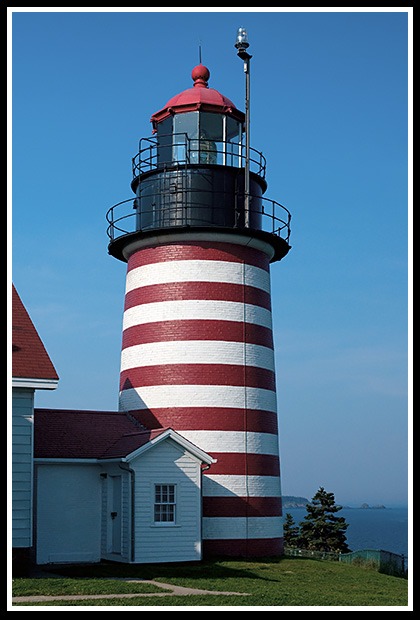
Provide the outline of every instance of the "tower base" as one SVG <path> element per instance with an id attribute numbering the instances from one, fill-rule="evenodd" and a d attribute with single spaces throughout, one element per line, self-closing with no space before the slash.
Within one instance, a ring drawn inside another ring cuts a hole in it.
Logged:
<path id="1" fill-rule="evenodd" d="M 253 558 L 262 557 L 281 557 L 284 553 L 284 543 L 283 538 L 267 539 L 232 539 L 212 541 L 208 540 L 203 540 L 203 557 L 206 558 L 220 556 Z"/>

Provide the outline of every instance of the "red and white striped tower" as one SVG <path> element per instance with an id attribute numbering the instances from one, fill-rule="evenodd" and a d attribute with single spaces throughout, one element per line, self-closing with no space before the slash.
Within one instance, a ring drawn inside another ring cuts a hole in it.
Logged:
<path id="1" fill-rule="evenodd" d="M 195 85 L 170 100 L 152 119 L 155 137 L 140 140 L 139 152 L 133 160 L 132 188 L 137 196 L 114 207 L 108 213 L 111 255 L 127 262 L 127 268 L 120 383 L 120 410 L 127 410 L 148 428 L 171 427 L 218 460 L 203 475 L 203 550 L 209 555 L 236 555 L 251 556 L 282 555 L 283 549 L 279 454 L 269 266 L 288 252 L 289 214 L 282 206 L 261 197 L 266 188 L 264 157 L 251 149 L 249 180 L 250 207 L 244 199 L 245 175 L 242 140 L 244 116 L 230 100 L 208 87 L 209 71 L 200 64 L 191 74 Z"/>

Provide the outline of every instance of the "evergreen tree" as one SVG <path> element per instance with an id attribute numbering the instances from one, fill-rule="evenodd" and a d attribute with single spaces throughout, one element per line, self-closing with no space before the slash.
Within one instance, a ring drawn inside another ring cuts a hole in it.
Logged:
<path id="1" fill-rule="evenodd" d="M 286 546 L 291 547 L 298 547 L 299 531 L 299 527 L 295 525 L 292 515 L 290 513 L 286 513 L 286 518 L 284 524 L 284 542 Z"/>
<path id="2" fill-rule="evenodd" d="M 323 487 L 320 488 L 313 498 L 311 503 L 306 506 L 307 512 L 303 522 L 300 523 L 300 533 L 297 541 L 297 546 L 307 549 L 320 551 L 345 553 L 349 551 L 346 541 L 345 532 L 348 526 L 343 517 L 335 516 L 342 507 L 335 505 L 334 493 L 327 493 Z"/>

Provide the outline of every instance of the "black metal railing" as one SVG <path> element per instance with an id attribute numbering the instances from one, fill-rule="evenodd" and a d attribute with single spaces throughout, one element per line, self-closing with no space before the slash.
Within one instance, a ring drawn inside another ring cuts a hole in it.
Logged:
<path id="1" fill-rule="evenodd" d="M 141 200 L 147 196 L 126 199 L 112 206 L 105 215 L 108 223 L 107 232 L 110 241 L 131 233 L 179 227 L 219 226 L 228 228 L 255 229 L 270 233 L 279 237 L 289 244 L 290 232 L 291 214 L 284 206 L 273 200 L 250 195 L 250 204 L 249 213 L 245 213 L 243 206 L 244 202 L 244 193 L 238 194 L 232 198 L 233 202 L 231 210 L 215 205 L 213 200 L 215 191 L 181 189 L 176 191 L 176 200 L 169 194 L 166 200 L 164 195 L 158 196 L 159 204 L 148 202 L 146 208 L 142 207 Z M 206 195 L 213 201 L 211 207 L 205 202 Z"/>
<path id="2" fill-rule="evenodd" d="M 185 133 L 174 133 L 152 138 L 141 138 L 139 145 L 139 151 L 132 159 L 133 178 L 152 170 L 157 170 L 169 165 L 209 164 L 230 166 L 238 168 L 245 168 L 245 145 L 237 142 L 219 140 L 215 141 L 204 138 L 191 138 Z M 250 171 L 265 179 L 266 161 L 262 153 L 250 147 Z"/>

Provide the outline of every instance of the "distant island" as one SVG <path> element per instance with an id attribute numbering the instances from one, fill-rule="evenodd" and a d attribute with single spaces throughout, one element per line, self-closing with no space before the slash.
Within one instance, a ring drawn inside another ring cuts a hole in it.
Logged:
<path id="1" fill-rule="evenodd" d="M 311 503 L 308 499 L 304 497 L 294 496 L 282 496 L 282 504 L 283 508 L 287 508 L 291 509 L 296 508 L 306 508 L 306 505 Z"/>
<path id="2" fill-rule="evenodd" d="M 307 504 L 311 504 L 311 501 L 304 497 L 296 496 L 282 496 L 282 503 L 283 509 L 287 509 L 306 508 Z M 362 503 L 360 508 L 365 509 L 386 509 L 386 506 L 379 504 L 372 506 L 366 503 Z M 349 506 L 343 506 L 343 508 L 352 508 Z"/>

